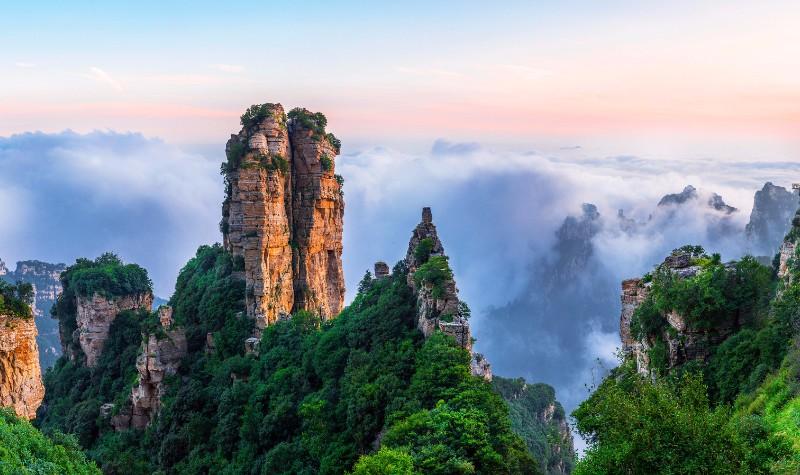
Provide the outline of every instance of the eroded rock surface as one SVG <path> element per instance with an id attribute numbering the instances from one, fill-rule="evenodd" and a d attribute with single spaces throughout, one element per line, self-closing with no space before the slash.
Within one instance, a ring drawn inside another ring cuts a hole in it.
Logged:
<path id="1" fill-rule="evenodd" d="M 166 378 L 177 374 L 181 361 L 187 354 L 187 342 L 184 330 L 180 328 L 170 329 L 172 322 L 163 327 L 161 332 L 150 334 L 143 340 L 140 352 L 136 362 L 136 367 L 139 377 L 138 385 L 133 387 L 130 399 L 130 406 L 122 409 L 119 414 L 113 417 L 111 421 L 116 430 L 123 430 L 131 428 L 138 429 L 146 427 L 160 411 L 163 397 L 167 388 Z M 166 310 L 171 307 L 161 307 Z"/>
<path id="2" fill-rule="evenodd" d="M 33 317 L 25 318 L 4 315 L 0 315 L 0 406 L 12 408 L 17 415 L 29 419 L 33 419 L 39 406 L 44 398 L 44 387 L 42 382 L 38 348 L 36 340 L 37 330 Z"/>
<path id="3" fill-rule="evenodd" d="M 285 315 L 301 310 L 309 310 L 325 318 L 336 316 L 341 310 L 344 302 L 344 279 L 341 262 L 344 203 L 341 185 L 334 175 L 336 151 L 327 138 L 303 123 L 287 119 L 281 104 L 265 104 L 264 118 L 243 128 L 238 135 L 232 135 L 226 147 L 229 165 L 226 174 L 228 193 L 223 209 L 222 227 L 226 249 L 231 252 L 246 281 L 246 306 L 248 316 L 255 319 L 257 329 L 262 329 Z"/>
<path id="4" fill-rule="evenodd" d="M 108 298 L 96 293 L 90 298 L 78 296 L 76 300 L 77 306 L 77 313 L 76 318 L 77 328 L 73 337 L 73 342 L 76 338 L 86 358 L 86 366 L 95 367 L 102 352 L 112 322 L 120 312 L 127 310 L 145 309 L 149 311 L 152 306 L 153 298 L 152 293 L 142 293 L 119 297 Z M 73 360 L 75 355 L 67 352 Z"/>

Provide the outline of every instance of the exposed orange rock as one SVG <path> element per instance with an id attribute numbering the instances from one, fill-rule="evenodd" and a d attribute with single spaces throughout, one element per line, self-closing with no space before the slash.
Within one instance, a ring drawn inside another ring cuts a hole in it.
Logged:
<path id="1" fill-rule="evenodd" d="M 38 346 L 36 341 L 37 331 L 33 315 L 29 318 L 23 318 L 12 316 L 0 315 L 0 406 L 12 408 L 18 416 L 32 420 L 36 415 L 36 411 L 44 397 L 44 388 L 41 377 Z"/>
<path id="2" fill-rule="evenodd" d="M 265 114 L 257 121 L 244 127 L 238 135 L 232 135 L 227 145 L 228 165 L 226 177 L 228 195 L 223 207 L 222 227 L 225 247 L 233 256 L 246 281 L 246 306 L 248 316 L 255 319 L 257 328 L 262 329 L 282 317 L 299 310 L 309 310 L 325 318 L 331 318 L 341 311 L 344 299 L 344 281 L 341 262 L 344 203 L 340 185 L 334 174 L 336 152 L 326 137 L 300 123 L 287 119 L 281 104 L 264 104 Z"/>

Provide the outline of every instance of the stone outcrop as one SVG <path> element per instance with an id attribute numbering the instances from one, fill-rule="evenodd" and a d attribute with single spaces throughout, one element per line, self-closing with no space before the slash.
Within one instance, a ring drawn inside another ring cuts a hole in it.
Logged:
<path id="1" fill-rule="evenodd" d="M 783 187 L 774 185 L 769 181 L 761 189 L 755 193 L 754 202 L 749 221 L 745 229 L 745 233 L 753 251 L 760 254 L 772 256 L 778 248 L 791 227 L 791 221 L 800 204 L 800 199 L 797 194 L 790 191 Z"/>
<path id="2" fill-rule="evenodd" d="M 37 332 L 36 326 L 33 318 L 23 318 L 14 316 L 0 315 L 0 406 L 12 408 L 18 416 L 30 419 L 34 418 L 37 410 L 44 397 L 44 387 L 42 382 L 38 348 L 36 340 Z"/>
<path id="3" fill-rule="evenodd" d="M 43 369 L 52 366 L 61 354 L 61 349 L 58 322 L 50 317 L 51 308 L 62 291 L 60 275 L 67 267 L 63 264 L 55 264 L 34 260 L 18 261 L 15 270 L 10 272 L 0 260 L 0 278 L 12 284 L 20 281 L 32 284 L 34 292 L 34 300 L 31 306 L 34 315 L 38 333 L 37 341 L 40 351 L 40 364 Z"/>
<path id="4" fill-rule="evenodd" d="M 667 353 L 666 369 L 670 369 L 690 361 L 706 361 L 711 355 L 712 349 L 733 333 L 739 323 L 735 321 L 719 322 L 712 328 L 699 328 L 687 322 L 683 316 L 673 311 L 664 316 L 668 326 L 659 332 L 657 338 L 665 342 Z M 632 333 L 631 324 L 635 311 L 647 299 L 650 284 L 640 279 L 629 279 L 622 282 L 620 329 L 620 336 L 624 353 L 633 357 L 636 362 L 638 372 L 645 375 L 650 374 L 650 351 L 656 342 L 656 336 L 648 336 L 640 339 Z M 692 264 L 691 256 L 687 254 L 678 254 L 667 257 L 661 267 L 681 279 L 692 278 L 700 271 L 700 267 Z"/>
<path id="5" fill-rule="evenodd" d="M 73 341 L 77 340 L 85 357 L 86 366 L 91 367 L 95 366 L 102 352 L 104 344 L 107 339 L 111 324 L 119 313 L 126 310 L 132 310 L 145 309 L 149 311 L 152 306 L 153 298 L 152 293 L 142 293 L 119 297 L 108 298 L 96 293 L 90 298 L 78 296 L 76 300 L 77 307 L 76 318 L 77 328 L 73 336 Z M 69 351 L 65 351 L 71 359 L 75 359 L 76 355 Z"/>
<path id="6" fill-rule="evenodd" d="M 433 223 L 431 209 L 426 207 L 422 212 L 422 221 L 417 225 L 412 234 L 405 260 L 405 264 L 408 270 L 408 285 L 412 287 L 417 297 L 417 326 L 426 338 L 438 330 L 454 338 L 458 345 L 468 350 L 472 356 L 471 367 L 472 373 L 491 381 L 492 375 L 489 363 L 482 355 L 473 352 L 473 344 L 466 306 L 459 299 L 455 281 L 452 277 L 435 286 L 430 283 L 423 282 L 417 283 L 414 277 L 416 270 L 425 262 L 420 262 L 417 250 L 423 241 L 429 250 L 425 260 L 438 256 L 446 257 L 443 246 Z"/>
<path id="7" fill-rule="evenodd" d="M 177 375 L 181 361 L 187 354 L 187 342 L 184 330 L 180 328 L 170 329 L 172 322 L 165 326 L 162 319 L 162 332 L 147 335 L 143 340 L 140 352 L 136 362 L 139 380 L 137 385 L 133 387 L 130 399 L 130 406 L 123 409 L 110 420 L 116 430 L 123 430 L 131 428 L 138 429 L 146 427 L 160 410 L 163 397 L 167 389 L 165 377 Z M 171 308 L 163 305 L 158 313 L 162 314 L 171 313 Z"/>
<path id="8" fill-rule="evenodd" d="M 285 315 L 301 310 L 309 310 L 325 318 L 335 317 L 341 310 L 344 300 L 344 279 L 341 262 L 344 203 L 340 182 L 334 174 L 337 151 L 328 136 L 318 130 L 325 125 L 300 119 L 287 119 L 281 104 L 266 104 L 258 107 L 261 112 L 255 120 L 246 122 L 239 134 L 231 136 L 226 148 L 228 159 L 226 171 L 227 195 L 223 208 L 222 228 L 225 247 L 233 256 L 246 281 L 246 306 L 248 316 L 255 319 L 257 329 L 262 329 Z M 303 110 L 304 118 L 317 116 Z"/>
<path id="9" fill-rule="evenodd" d="M 380 279 L 386 277 L 390 275 L 390 269 L 387 263 L 382 261 L 379 261 L 374 264 L 374 275 L 376 279 Z"/>

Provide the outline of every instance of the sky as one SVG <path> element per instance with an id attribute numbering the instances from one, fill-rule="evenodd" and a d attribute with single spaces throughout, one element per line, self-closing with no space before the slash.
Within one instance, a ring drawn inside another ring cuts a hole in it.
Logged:
<path id="1" fill-rule="evenodd" d="M 46 132 L 103 130 L 132 131 L 178 143 L 220 144 L 236 126 L 241 110 L 252 103 L 274 101 L 325 111 L 350 148 L 377 143 L 425 150 L 434 138 L 512 145 L 526 144 L 535 137 L 539 143 L 556 147 L 571 142 L 615 154 L 622 142 L 639 153 L 713 153 L 739 157 L 756 152 L 797 152 L 800 106 L 799 3 L 787 1 L 677 1 L 669 2 L 639 1 L 595 1 L 309 2 L 70 2 L 68 9 L 58 2 L 8 2 L 0 19 L 0 75 L 0 136 L 39 129 Z"/>
<path id="2" fill-rule="evenodd" d="M 591 315 L 539 314 L 525 309 L 536 302 L 537 269 L 552 260 L 556 231 L 567 216 L 580 216 L 582 203 L 594 203 L 605 220 L 619 211 L 645 222 L 660 198 L 692 184 L 704 193 L 716 192 L 740 210 L 730 218 L 739 229 L 747 222 L 755 191 L 768 181 L 787 187 L 800 176 L 800 3 L 785 1 L 654 1 L 232 2 L 5 2 L 0 0 L 0 214 L 8 224 L 0 226 L 0 258 L 9 263 L 24 259 L 69 262 L 111 250 L 149 270 L 159 296 L 170 297 L 177 273 L 200 245 L 220 241 L 218 226 L 224 189 L 218 170 L 228 136 L 239 131 L 239 116 L 251 103 L 276 102 L 323 112 L 344 146 L 335 167 L 345 178 L 344 265 L 350 299 L 362 274 L 375 260 L 398 261 L 424 206 L 431 206 L 462 295 L 472 308 L 477 350 L 485 352 L 499 374 L 552 383 L 569 410 L 585 395 L 597 362 L 614 365 L 616 306 Z M 616 280 L 646 272 L 672 246 L 687 240 L 713 246 L 731 259 L 746 251 L 738 241 L 708 239 L 706 211 L 689 209 L 676 221 L 665 221 L 636 236 L 623 236 L 606 226 L 595 240 L 596 267 L 616 293 Z"/>

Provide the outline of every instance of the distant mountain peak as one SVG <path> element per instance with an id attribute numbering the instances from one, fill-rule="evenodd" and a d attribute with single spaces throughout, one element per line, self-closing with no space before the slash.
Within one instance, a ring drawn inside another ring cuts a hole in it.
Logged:
<path id="1" fill-rule="evenodd" d="M 699 199 L 699 194 L 697 189 L 692 185 L 688 185 L 679 193 L 668 194 L 662 197 L 658 204 L 659 207 L 674 205 L 681 205 L 691 200 L 695 200 Z M 727 214 L 730 214 L 737 211 L 737 208 L 728 205 L 719 194 L 712 192 L 709 197 L 707 203 L 708 206 L 718 211 L 722 211 Z"/>
<path id="2" fill-rule="evenodd" d="M 767 255 L 771 255 L 775 253 L 791 225 L 791 220 L 800 203 L 797 194 L 792 192 L 781 186 L 777 186 L 770 182 L 766 182 L 762 189 L 755 193 L 754 202 L 749 221 L 745 229 L 745 233 L 755 252 Z"/>

